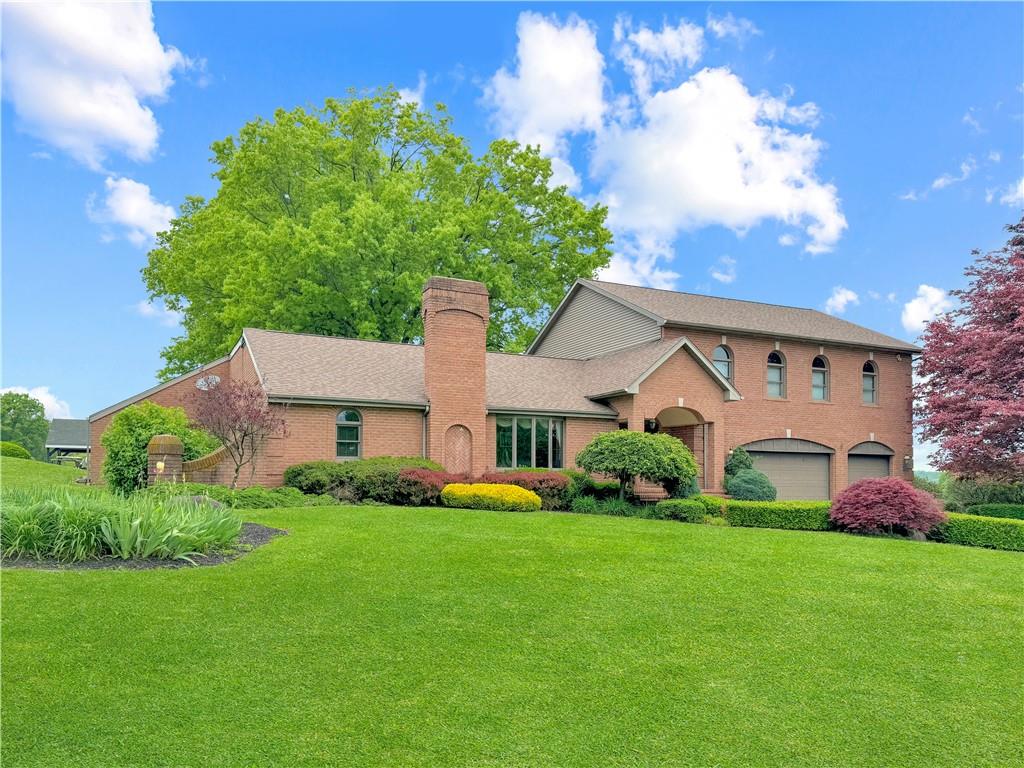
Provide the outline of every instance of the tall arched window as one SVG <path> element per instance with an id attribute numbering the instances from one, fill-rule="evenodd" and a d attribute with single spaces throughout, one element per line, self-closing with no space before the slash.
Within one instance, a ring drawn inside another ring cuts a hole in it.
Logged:
<path id="1" fill-rule="evenodd" d="M 784 357 L 779 351 L 774 351 L 769 354 L 767 364 L 767 396 L 770 398 L 785 398 L 786 394 L 786 366 Z"/>
<path id="2" fill-rule="evenodd" d="M 359 458 L 361 454 L 362 423 L 360 413 L 355 410 L 343 410 L 338 415 L 336 421 L 336 458 Z"/>
<path id="3" fill-rule="evenodd" d="M 726 345 L 718 345 L 713 352 L 713 363 L 715 367 L 727 380 L 732 381 L 733 377 L 733 356 L 731 350 Z"/>
<path id="4" fill-rule="evenodd" d="M 877 368 L 873 361 L 869 360 L 864 363 L 862 370 L 862 401 L 866 404 L 877 404 L 878 398 L 878 373 Z"/>
<path id="5" fill-rule="evenodd" d="M 812 362 L 812 399 L 818 401 L 828 401 L 830 397 L 829 367 L 827 359 L 822 356 L 816 356 Z"/>

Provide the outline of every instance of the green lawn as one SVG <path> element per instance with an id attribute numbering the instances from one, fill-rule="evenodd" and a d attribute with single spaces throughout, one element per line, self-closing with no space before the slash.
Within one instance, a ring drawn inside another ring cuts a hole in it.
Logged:
<path id="1" fill-rule="evenodd" d="M 1024 762 L 1024 661 L 1024 555 L 837 534 L 712 527 L 668 522 L 544 513 L 525 514 L 370 507 L 337 507 L 250 513 L 250 518 L 291 532 L 228 566 L 181 570 L 77 572 L 6 571 L 3 575 L 3 766 L 319 766 L 323 765 L 518 766 L 1013 766 Z"/>
<path id="2" fill-rule="evenodd" d="M 41 485 L 70 484 L 74 482 L 76 478 L 83 476 L 85 472 L 72 466 L 62 466 L 34 460 L 22 459 L 7 457 L 0 457 L 0 486 L 11 488 L 23 488 Z"/>

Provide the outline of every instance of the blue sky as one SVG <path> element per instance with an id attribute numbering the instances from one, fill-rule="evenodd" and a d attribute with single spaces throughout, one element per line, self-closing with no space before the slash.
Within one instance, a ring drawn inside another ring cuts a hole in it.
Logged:
<path id="1" fill-rule="evenodd" d="M 1001 227 L 1020 216 L 1024 122 L 1024 6 L 1017 4 L 575 4 L 362 4 L 180 4 L 71 10 L 7 5 L 3 11 L 4 99 L 2 109 L 3 387 L 41 388 L 52 414 L 80 417 L 153 384 L 161 347 L 178 332 L 173 317 L 148 304 L 139 274 L 152 233 L 187 195 L 214 195 L 208 147 L 256 116 L 390 83 L 429 103 L 443 102 L 477 151 L 504 134 L 540 144 L 580 197 L 610 203 L 618 253 L 608 277 L 718 295 L 820 308 L 902 338 L 913 339 L 923 319 L 946 305 L 945 291 L 960 285 L 971 247 L 994 248 L 1005 240 Z"/>

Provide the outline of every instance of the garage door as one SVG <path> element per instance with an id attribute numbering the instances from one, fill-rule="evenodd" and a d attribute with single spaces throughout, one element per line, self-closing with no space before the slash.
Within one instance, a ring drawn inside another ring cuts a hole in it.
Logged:
<path id="1" fill-rule="evenodd" d="M 886 456 L 860 455 L 849 455 L 848 460 L 848 482 L 851 484 L 864 478 L 885 477 L 889 476 L 890 457 Z"/>
<path id="2" fill-rule="evenodd" d="M 829 498 L 829 458 L 828 454 L 749 451 L 755 467 L 766 475 L 777 489 L 777 499 L 782 500 L 824 500 Z"/>

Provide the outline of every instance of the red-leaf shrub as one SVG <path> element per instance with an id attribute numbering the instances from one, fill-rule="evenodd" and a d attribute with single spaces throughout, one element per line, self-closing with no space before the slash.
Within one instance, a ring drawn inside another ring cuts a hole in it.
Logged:
<path id="1" fill-rule="evenodd" d="M 542 509 L 563 509 L 567 504 L 567 493 L 571 480 L 565 473 L 557 471 L 540 472 L 532 471 L 514 472 L 496 472 L 486 473 L 480 478 L 480 482 L 494 484 L 511 484 L 534 492 L 542 499 Z"/>
<path id="2" fill-rule="evenodd" d="M 867 533 L 919 532 L 926 533 L 947 520 L 946 516 L 933 496 L 896 477 L 864 479 L 852 484 L 840 493 L 832 504 L 830 518 L 837 526 L 856 532 Z"/>
<path id="3" fill-rule="evenodd" d="M 448 484 L 469 482 L 469 478 L 465 475 L 448 473 L 440 471 L 418 468 L 407 468 L 399 471 L 395 493 L 395 502 L 413 506 L 426 506 L 441 505 L 441 491 Z"/>

